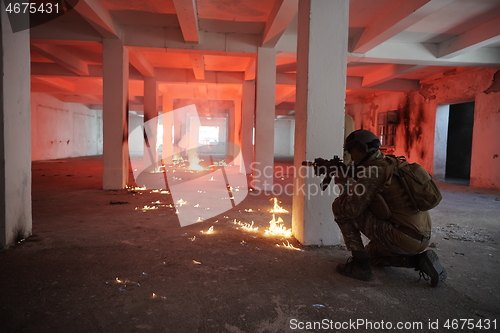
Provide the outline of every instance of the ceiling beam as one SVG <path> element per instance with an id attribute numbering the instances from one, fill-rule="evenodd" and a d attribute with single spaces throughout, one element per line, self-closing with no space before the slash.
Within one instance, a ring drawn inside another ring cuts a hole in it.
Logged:
<path id="1" fill-rule="evenodd" d="M 443 42 L 439 45 L 438 56 L 440 58 L 449 59 L 465 53 L 500 41 L 500 17 L 499 17 L 483 24 L 467 31 L 455 37 Z"/>
<path id="2" fill-rule="evenodd" d="M 244 79 L 247 81 L 255 80 L 256 76 L 256 58 L 254 57 L 255 58 L 250 58 L 246 69 Z"/>
<path id="3" fill-rule="evenodd" d="M 208 92 L 207 85 L 198 85 L 198 93 L 199 91 L 198 98 L 201 99 L 207 99 L 208 97 Z"/>
<path id="4" fill-rule="evenodd" d="M 122 30 L 118 23 L 115 22 L 108 9 L 103 5 L 101 1 L 97 0 L 80 0 L 74 9 L 81 15 L 82 15 L 85 20 L 105 38 L 117 38 L 122 39 Z"/>
<path id="5" fill-rule="evenodd" d="M 190 58 L 194 75 L 196 80 L 204 80 L 205 78 L 204 56 L 200 54 L 190 54 Z"/>
<path id="6" fill-rule="evenodd" d="M 282 64 L 277 66 L 276 69 L 277 73 L 294 72 L 296 72 L 297 68 L 297 63 L 295 62 L 291 62 L 293 63 Z"/>
<path id="7" fill-rule="evenodd" d="M 365 87 L 362 85 L 363 81 L 363 77 L 347 76 L 346 89 L 372 89 L 381 90 L 404 91 L 418 91 L 420 86 L 419 84 L 419 80 L 395 79 L 379 84 L 368 87 Z M 285 85 L 296 85 L 296 74 L 288 74 L 278 73 L 276 76 L 276 84 Z"/>
<path id="8" fill-rule="evenodd" d="M 74 95 L 74 94 L 83 95 L 102 95 L 102 82 L 90 81 L 84 78 L 72 79 L 71 82 L 63 78 L 49 77 L 40 77 L 32 76 L 31 79 L 33 86 L 37 88 L 31 89 L 35 92 L 41 92 L 65 94 Z"/>
<path id="9" fill-rule="evenodd" d="M 262 43 L 262 46 L 267 47 L 275 47 L 278 41 L 283 33 L 289 25 L 292 20 L 297 13 L 298 9 L 298 0 L 276 0 L 270 14 L 265 26 Z"/>
<path id="10" fill-rule="evenodd" d="M 387 64 L 389 65 L 384 65 L 379 69 L 366 75 L 363 77 L 362 86 L 365 87 L 369 87 L 391 80 L 403 75 L 420 69 L 427 66 L 406 65 L 398 64 Z"/>
<path id="11" fill-rule="evenodd" d="M 296 90 L 294 86 L 292 86 L 288 89 L 281 89 L 277 90 L 276 95 L 276 104 L 279 104 L 283 102 L 292 102 L 294 103 L 296 99 Z"/>
<path id="12" fill-rule="evenodd" d="M 32 77 L 31 79 L 32 83 L 42 83 L 43 85 L 47 85 L 53 88 L 57 89 L 53 92 L 60 92 L 75 93 L 76 89 L 75 84 L 68 81 L 62 78 L 45 77 Z"/>
<path id="13" fill-rule="evenodd" d="M 360 35 L 358 40 L 354 42 L 353 52 L 365 53 L 370 50 L 407 29 L 409 27 L 453 1 L 454 0 L 414 0 L 410 1 L 396 1 L 394 6 L 371 22 Z"/>
<path id="14" fill-rule="evenodd" d="M 138 51 L 129 50 L 129 60 L 132 65 L 133 66 L 145 77 L 154 77 L 155 72 L 154 68 L 146 58 L 143 53 L 142 53 Z"/>
<path id="15" fill-rule="evenodd" d="M 34 76 L 62 77 L 76 77 L 85 78 L 89 77 L 102 78 L 102 65 L 88 65 L 89 74 L 85 76 L 81 76 L 72 71 L 69 70 L 56 63 L 31 63 L 31 75 Z M 134 80 L 143 80 L 145 76 L 141 75 L 131 64 L 129 71 L 129 79 Z"/>
<path id="16" fill-rule="evenodd" d="M 86 95 L 73 95 L 55 94 L 51 94 L 58 99 L 63 102 L 71 103 L 92 104 L 102 104 L 102 96 Z"/>
<path id="17" fill-rule="evenodd" d="M 79 75 L 89 75 L 88 65 L 86 63 L 55 44 L 31 44 L 31 48 L 32 50 L 49 59 Z"/>
<path id="18" fill-rule="evenodd" d="M 219 55 L 235 55 L 248 56 L 248 53 L 256 54 L 261 41 L 259 35 L 253 34 L 229 33 L 224 33 L 200 31 L 200 44 L 186 44 L 180 28 L 169 28 L 149 26 L 124 26 L 124 45 L 131 47 L 142 47 L 150 50 L 157 49 L 161 49 L 167 52 L 184 53 L 197 53 Z"/>
<path id="19" fill-rule="evenodd" d="M 277 73 L 276 76 L 276 84 L 289 85 L 296 85 L 296 73 Z"/>
<path id="20" fill-rule="evenodd" d="M 296 108 L 296 103 L 294 102 L 281 102 L 275 106 L 276 110 L 276 115 L 289 115 L 289 113 L 288 111 L 297 109 Z"/>
<path id="21" fill-rule="evenodd" d="M 196 79 L 192 70 L 186 69 L 169 69 L 157 68 L 156 73 L 156 77 L 158 82 L 178 83 L 176 84 L 185 83 L 194 83 L 205 84 L 209 83 L 216 84 L 239 84 L 243 83 L 244 79 L 244 73 L 240 72 L 221 72 L 205 71 L 205 78 L 201 80 Z"/>
<path id="22" fill-rule="evenodd" d="M 430 43 L 402 43 L 386 42 L 365 53 L 352 53 L 348 54 L 348 62 L 379 63 L 388 64 L 386 63 L 428 66 L 485 67 L 496 67 L 500 66 L 500 48 L 482 48 L 468 52 L 450 59 L 441 58 L 437 58 L 439 45 Z"/>
<path id="23" fill-rule="evenodd" d="M 196 0 L 173 0 L 173 2 L 184 39 L 185 43 L 194 43 L 198 44 L 200 41 L 199 32 L 198 17 L 196 5 Z"/>
<path id="24" fill-rule="evenodd" d="M 368 87 L 362 86 L 363 78 L 361 77 L 348 76 L 346 83 L 346 89 L 372 89 L 379 90 L 402 91 L 417 91 L 420 89 L 420 85 L 419 80 L 395 79 L 375 85 Z"/>

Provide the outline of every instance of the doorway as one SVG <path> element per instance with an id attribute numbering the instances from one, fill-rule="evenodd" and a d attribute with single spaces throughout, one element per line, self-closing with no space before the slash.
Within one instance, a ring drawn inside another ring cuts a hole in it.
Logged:
<path id="1" fill-rule="evenodd" d="M 474 120 L 474 102 L 468 102 L 449 105 L 440 105 L 437 107 L 436 118 L 435 141 L 434 176 L 436 180 L 465 185 L 469 185 L 470 181 L 470 170 L 472 150 L 472 139 Z"/>

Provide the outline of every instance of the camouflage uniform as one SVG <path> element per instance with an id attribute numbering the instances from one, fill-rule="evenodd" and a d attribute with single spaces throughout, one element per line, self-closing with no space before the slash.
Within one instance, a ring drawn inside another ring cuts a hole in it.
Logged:
<path id="1" fill-rule="evenodd" d="M 390 180 L 391 161 L 381 152 L 377 151 L 358 167 L 358 172 L 354 179 L 336 179 L 337 185 L 344 189 L 343 193 L 334 200 L 332 207 L 335 219 L 341 229 L 347 248 L 352 251 L 365 251 L 360 232 L 370 239 L 370 243 L 366 246 L 366 253 L 372 264 L 386 266 L 414 267 L 414 263 L 410 262 L 410 257 L 424 251 L 429 243 L 431 227 L 431 221 L 428 212 L 415 210 L 412 206 L 408 195 L 395 176 Z M 379 218 L 372 212 L 373 205 L 372 201 L 376 195 L 381 195 L 389 207 L 392 214 L 388 219 Z M 402 228 L 410 228 L 418 235 L 423 235 L 420 240 L 410 236 L 406 233 L 399 230 L 397 226 L 405 226 Z M 358 190 L 349 192 L 346 188 Z"/>

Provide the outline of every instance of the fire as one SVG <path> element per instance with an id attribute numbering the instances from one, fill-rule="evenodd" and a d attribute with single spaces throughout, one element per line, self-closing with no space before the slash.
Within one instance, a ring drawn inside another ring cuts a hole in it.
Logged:
<path id="1" fill-rule="evenodd" d="M 163 173 L 164 166 L 160 165 L 162 166 L 159 166 L 155 167 L 155 169 L 149 173 Z"/>
<path id="2" fill-rule="evenodd" d="M 281 247 L 286 248 L 291 250 L 300 251 L 302 252 L 303 250 L 299 248 L 296 247 L 288 241 L 287 241 L 286 245 L 285 242 L 282 242 L 282 245 L 276 244 L 277 247 Z"/>
<path id="3" fill-rule="evenodd" d="M 153 292 L 151 298 L 154 299 L 165 299 L 168 298 L 164 296 L 160 296 L 154 293 Z"/>
<path id="4" fill-rule="evenodd" d="M 284 222 L 282 218 L 280 216 L 276 221 L 276 217 L 273 213 L 273 217 L 271 221 L 269 222 L 270 226 L 265 231 L 265 235 L 272 236 L 278 236 L 287 237 L 287 238 L 292 236 L 292 230 L 285 227 L 283 223 Z"/>
<path id="5" fill-rule="evenodd" d="M 189 160 L 188 158 L 189 164 L 189 168 L 190 170 L 199 171 L 205 170 L 206 169 L 199 165 L 200 159 L 198 158 L 198 154 L 194 151 L 192 151 L 189 155 Z"/>
<path id="6" fill-rule="evenodd" d="M 253 209 L 249 208 L 251 209 L 246 209 L 243 211 L 248 212 L 253 212 Z"/>
<path id="7" fill-rule="evenodd" d="M 159 208 L 156 206 L 150 206 L 146 205 L 142 208 L 141 209 L 143 212 L 149 210 L 154 210 Z M 136 207 L 135 210 L 137 210 L 140 208 Z"/>
<path id="8" fill-rule="evenodd" d="M 158 189 L 154 190 L 153 190 L 149 193 L 155 193 L 166 194 L 170 194 L 170 192 L 166 190 Z"/>
<path id="9" fill-rule="evenodd" d="M 233 224 L 237 225 L 238 226 L 242 229 L 246 231 L 252 232 L 256 232 L 258 231 L 258 227 L 254 227 L 254 221 L 253 221 L 250 223 L 252 224 L 243 222 L 235 220 L 234 218 Z"/>
<path id="10" fill-rule="evenodd" d="M 129 191 L 142 191 L 147 190 L 146 185 L 145 185 L 141 187 L 127 186 L 126 185 L 126 189 Z"/>
<path id="11" fill-rule="evenodd" d="M 134 285 L 141 286 L 140 283 L 133 281 L 132 281 L 129 279 L 122 280 L 117 277 L 115 279 L 115 283 L 125 285 L 125 286 L 130 285 Z"/>
<path id="12" fill-rule="evenodd" d="M 214 232 L 214 227 L 212 226 L 206 231 L 201 230 L 200 232 L 203 234 L 213 234 Z"/>
<path id="13" fill-rule="evenodd" d="M 288 211 L 280 206 L 279 206 L 277 198 L 274 198 L 270 200 L 274 200 L 274 206 L 272 210 L 269 212 L 274 213 L 288 213 Z"/>

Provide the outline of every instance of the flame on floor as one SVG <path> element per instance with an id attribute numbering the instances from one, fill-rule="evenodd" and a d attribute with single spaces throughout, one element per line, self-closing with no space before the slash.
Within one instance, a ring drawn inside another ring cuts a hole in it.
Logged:
<path id="1" fill-rule="evenodd" d="M 175 203 L 180 206 L 187 204 L 187 202 L 182 199 L 180 199 Z"/>
<path id="2" fill-rule="evenodd" d="M 278 236 L 287 237 L 287 238 L 292 236 L 292 230 L 285 227 L 283 219 L 279 216 L 277 220 L 274 213 L 272 219 L 269 223 L 269 227 L 265 230 L 265 235 L 270 236 Z"/>
<path id="3" fill-rule="evenodd" d="M 277 198 L 274 198 L 270 200 L 274 200 L 274 204 L 273 208 L 270 212 L 274 214 L 275 213 L 288 213 L 288 211 L 280 206 Z"/>
<path id="4" fill-rule="evenodd" d="M 192 151 L 189 156 L 189 170 L 199 171 L 206 170 L 205 168 L 204 168 L 199 164 L 200 160 L 197 153 L 198 152 Z"/>
<path id="5" fill-rule="evenodd" d="M 164 171 L 164 166 L 162 165 L 158 166 L 156 166 L 154 170 L 149 173 L 163 173 Z"/>
<path id="6" fill-rule="evenodd" d="M 166 297 L 164 296 L 160 296 L 154 293 L 153 292 L 151 298 L 154 299 L 166 299 Z"/>
<path id="7" fill-rule="evenodd" d="M 143 211 L 144 212 L 148 210 L 155 210 L 159 208 L 156 206 L 150 206 L 146 205 L 142 208 L 140 208 L 136 207 L 135 210 L 139 210 L 139 209 Z"/>
<path id="8" fill-rule="evenodd" d="M 281 247 L 286 248 L 291 250 L 300 251 L 302 252 L 303 250 L 299 248 L 296 247 L 288 241 L 287 240 L 285 245 L 285 242 L 282 242 L 282 245 L 276 244 L 277 247 Z"/>
<path id="9" fill-rule="evenodd" d="M 169 194 L 171 193 L 167 190 L 160 189 L 156 189 L 154 190 L 153 190 L 149 193 L 156 193 L 165 194 Z"/>
<path id="10" fill-rule="evenodd" d="M 233 224 L 237 225 L 238 227 L 238 229 L 242 229 L 246 231 L 253 232 L 257 232 L 259 228 L 258 227 L 254 227 L 254 221 L 253 221 L 250 223 L 252 224 L 243 222 L 235 220 L 234 218 Z"/>
<path id="11" fill-rule="evenodd" d="M 203 234 L 213 234 L 214 232 L 214 227 L 212 226 L 206 231 L 201 230 L 200 232 Z"/>
<path id="12" fill-rule="evenodd" d="M 142 191 L 147 190 L 146 185 L 145 185 L 141 187 L 130 186 L 126 186 L 126 189 L 129 191 Z"/>

